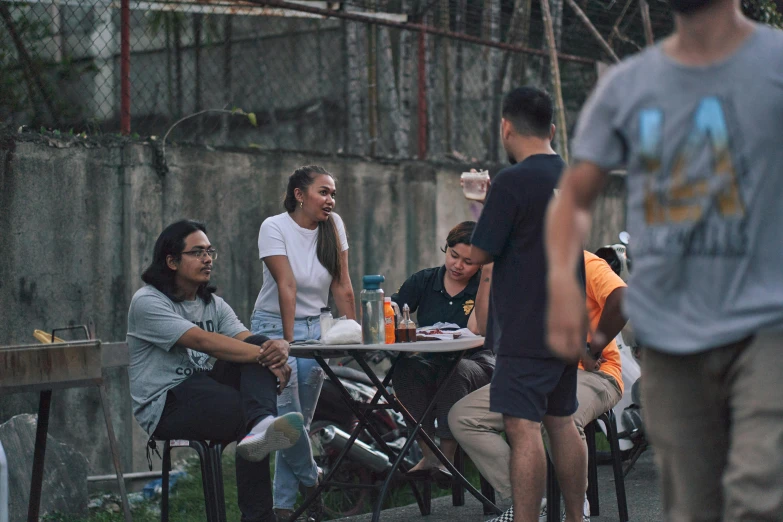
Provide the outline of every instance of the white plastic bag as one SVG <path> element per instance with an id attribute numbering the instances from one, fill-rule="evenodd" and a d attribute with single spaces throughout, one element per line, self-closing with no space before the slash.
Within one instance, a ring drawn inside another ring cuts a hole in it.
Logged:
<path id="1" fill-rule="evenodd" d="M 347 344 L 362 344 L 362 332 L 361 327 L 356 321 L 347 319 L 335 321 L 332 326 L 322 338 L 322 343 L 326 345 Z"/>

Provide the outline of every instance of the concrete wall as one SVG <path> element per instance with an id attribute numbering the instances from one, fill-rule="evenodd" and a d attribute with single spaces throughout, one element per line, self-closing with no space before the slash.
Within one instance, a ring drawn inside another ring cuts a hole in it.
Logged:
<path id="1" fill-rule="evenodd" d="M 298 165 L 318 163 L 330 170 L 337 178 L 337 211 L 346 223 L 350 245 L 350 270 L 358 300 L 362 274 L 384 273 L 386 293 L 394 292 L 410 273 L 443 262 L 440 248 L 450 227 L 480 211 L 463 199 L 458 178 L 466 166 L 407 162 L 372 162 L 356 158 L 293 152 L 215 151 L 194 147 L 168 148 L 169 173 L 161 175 L 156 168 L 152 146 L 136 143 L 91 143 L 91 148 L 24 135 L 0 138 L 0 248 L 5 260 L 0 266 L 0 345 L 33 341 L 32 332 L 94 321 L 100 338 L 105 341 L 124 340 L 129 299 L 142 283 L 139 276 L 151 259 L 154 242 L 164 225 L 185 217 L 206 221 L 211 242 L 221 251 L 213 278 L 223 296 L 247 325 L 262 278 L 262 266 L 257 257 L 257 235 L 262 219 L 280 212 L 287 177 Z M 93 475 L 112 472 L 98 395 L 94 390 L 71 390 L 54 394 L 51 435 L 80 449 L 90 460 Z M 131 416 L 127 377 L 123 369 L 111 369 L 107 374 L 114 419 L 127 469 L 140 470 L 147 466 L 143 453 L 144 436 Z M 624 184 L 620 177 L 611 180 L 605 196 L 599 203 L 590 249 L 614 240 L 624 221 Z M 36 411 L 37 396 L 22 395 L 0 398 L 0 423 L 17 413 Z"/>

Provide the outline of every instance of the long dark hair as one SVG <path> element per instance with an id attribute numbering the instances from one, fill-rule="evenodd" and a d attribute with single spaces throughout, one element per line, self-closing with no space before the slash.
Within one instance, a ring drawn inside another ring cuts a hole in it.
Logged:
<path id="1" fill-rule="evenodd" d="M 464 221 L 452 228 L 447 236 L 447 243 L 445 247 L 441 248 L 442 252 L 446 252 L 448 248 L 452 248 L 458 244 L 464 244 L 470 246 L 472 235 L 476 225 L 476 222 L 472 221 Z"/>
<path id="2" fill-rule="evenodd" d="M 190 220 L 181 220 L 166 227 L 156 240 L 152 261 L 150 265 L 143 273 L 141 277 L 144 282 L 153 286 L 174 302 L 182 302 L 181 298 L 177 297 L 178 291 L 175 280 L 175 271 L 170 269 L 167 264 L 167 257 L 172 256 L 177 262 L 181 259 L 187 236 L 198 231 L 207 233 L 205 225 L 201 222 Z M 208 305 L 212 300 L 212 294 L 216 291 L 216 287 L 204 283 L 197 288 L 197 295 Z"/>
<path id="3" fill-rule="evenodd" d="M 340 281 L 342 265 L 340 256 L 341 252 L 337 230 L 332 218 L 318 222 L 317 258 L 335 280 Z M 295 170 L 289 178 L 284 201 L 284 208 L 290 213 L 294 212 L 298 203 L 295 196 L 295 189 L 300 189 L 304 194 L 318 175 L 327 175 L 333 177 L 325 168 L 315 165 L 301 167 Z"/>

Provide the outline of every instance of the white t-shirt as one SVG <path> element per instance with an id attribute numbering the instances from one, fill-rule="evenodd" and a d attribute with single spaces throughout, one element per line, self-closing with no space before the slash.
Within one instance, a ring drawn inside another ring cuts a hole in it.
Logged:
<path id="1" fill-rule="evenodd" d="M 318 229 L 312 230 L 300 227 L 286 211 L 284 213 L 265 219 L 260 228 L 258 243 L 260 259 L 270 256 L 287 255 L 297 286 L 295 318 L 319 316 L 321 307 L 327 307 L 329 291 L 333 278 L 317 258 Z M 266 263 L 263 263 L 263 284 L 253 309 L 280 315 L 279 296 L 278 286 Z M 349 249 L 343 222 L 339 215 L 332 213 L 330 219 L 333 219 L 339 236 L 341 252 Z"/>

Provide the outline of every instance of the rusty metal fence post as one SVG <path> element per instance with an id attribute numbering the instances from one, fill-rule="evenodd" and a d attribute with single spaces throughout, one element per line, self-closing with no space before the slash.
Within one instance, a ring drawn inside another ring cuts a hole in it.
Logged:
<path id="1" fill-rule="evenodd" d="M 427 148 L 428 144 L 427 137 L 428 126 L 427 115 L 426 65 L 426 32 L 422 30 L 418 32 L 418 73 L 417 77 L 418 91 L 418 159 L 423 160 L 427 158 Z"/>
<path id="2" fill-rule="evenodd" d="M 126 136 L 130 135 L 131 129 L 131 105 L 130 82 L 130 0 L 121 0 L 121 29 L 120 33 L 121 61 L 121 133 Z"/>

